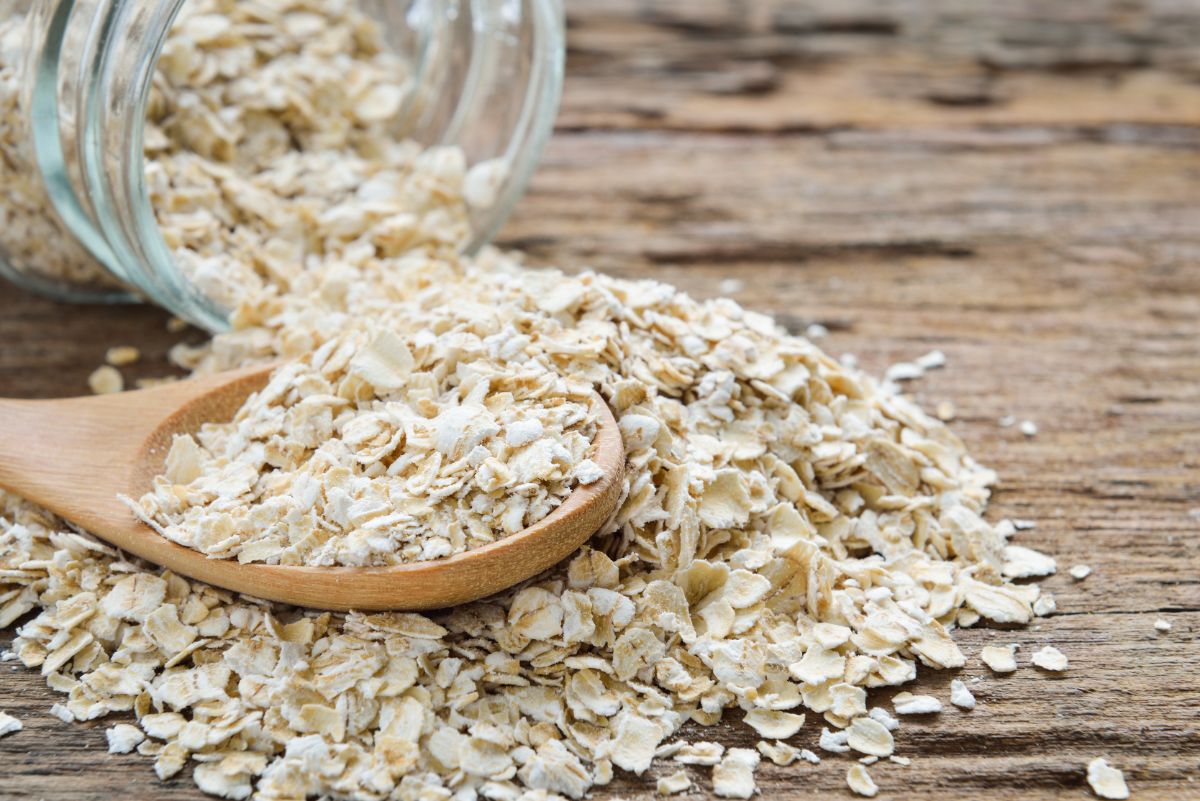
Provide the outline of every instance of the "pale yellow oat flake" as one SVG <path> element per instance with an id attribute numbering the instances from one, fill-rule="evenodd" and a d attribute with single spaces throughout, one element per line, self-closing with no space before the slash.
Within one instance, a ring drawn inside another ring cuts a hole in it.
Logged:
<path id="1" fill-rule="evenodd" d="M 92 392 L 98 395 L 111 394 L 121 392 L 124 388 L 124 381 L 120 372 L 114 367 L 106 364 L 95 369 L 88 377 L 88 385 Z"/>
<path id="2" fill-rule="evenodd" d="M 878 787 L 863 764 L 854 764 L 848 770 L 846 776 L 847 785 L 855 794 L 866 797 L 874 797 L 878 791 Z"/>

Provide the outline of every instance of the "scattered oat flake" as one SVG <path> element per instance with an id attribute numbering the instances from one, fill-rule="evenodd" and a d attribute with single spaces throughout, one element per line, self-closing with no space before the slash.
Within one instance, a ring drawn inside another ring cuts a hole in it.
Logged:
<path id="1" fill-rule="evenodd" d="M 867 715 L 881 724 L 890 731 L 895 732 L 900 726 L 900 721 L 887 712 L 883 707 L 872 707 Z"/>
<path id="2" fill-rule="evenodd" d="M 135 380 L 135 387 L 139 389 L 146 389 L 158 387 L 178 382 L 180 379 L 175 376 L 162 376 L 158 377 L 142 377 Z"/>
<path id="3" fill-rule="evenodd" d="M 1014 578 L 1040 577 L 1054 574 L 1056 570 L 1056 563 L 1053 558 L 1033 549 L 1022 546 L 1009 545 L 1004 548 L 1003 574 L 1007 577 Z"/>
<path id="4" fill-rule="evenodd" d="M 946 355 L 940 350 L 933 350 L 916 359 L 916 364 L 926 370 L 942 368 L 946 363 Z"/>
<path id="5" fill-rule="evenodd" d="M 866 797 L 874 797 L 878 791 L 878 787 L 863 764 L 854 764 L 847 770 L 846 781 L 851 790 L 858 795 Z"/>
<path id="6" fill-rule="evenodd" d="M 912 760 L 907 757 L 895 755 L 894 754 L 889 757 L 889 761 L 902 766 L 908 766 L 912 764 Z"/>
<path id="7" fill-rule="evenodd" d="M 1043 669 L 1056 672 L 1065 671 L 1068 667 L 1068 658 L 1060 651 L 1052 646 L 1045 646 L 1032 654 L 1031 660 L 1034 665 Z"/>
<path id="8" fill-rule="evenodd" d="M 1015 417 L 1011 415 L 1007 415 L 1002 417 L 998 420 L 998 424 L 1000 427 L 1007 428 L 1015 425 L 1017 421 Z"/>
<path id="9" fill-rule="evenodd" d="M 215 558 L 235 558 L 244 563 L 364 566 L 435 560 L 485 545 L 524 529 L 549 515 L 579 485 L 594 483 L 605 474 L 590 457 L 598 425 L 594 408 L 565 378 L 527 361 L 512 364 L 493 354 L 482 340 L 457 346 L 451 355 L 385 328 L 334 336 L 323 350 L 278 367 L 264 390 L 249 397 L 230 423 L 206 423 L 195 436 L 175 436 L 167 456 L 167 468 L 133 509 L 166 538 Z M 338 397 L 334 388 L 352 382 L 356 388 L 354 401 Z M 263 449 L 273 449 L 269 482 L 264 475 Z M 292 385 L 309 387 L 305 394 L 289 389 Z M 287 523 L 263 524 L 281 517 Z"/>
<path id="10" fill-rule="evenodd" d="M 874 757 L 887 757 L 894 751 L 894 739 L 888 728 L 878 721 L 869 717 L 860 717 L 853 720 L 847 730 L 847 743 L 852 749 Z"/>
<path id="11" fill-rule="evenodd" d="M 1154 623 L 1154 628 L 1159 632 L 1169 632 L 1172 628 L 1172 624 L 1165 619 L 1159 618 Z"/>
<path id="12" fill-rule="evenodd" d="M 938 419 L 947 422 L 954 420 L 957 414 L 955 405 L 949 401 L 940 401 L 935 408 L 935 413 Z"/>
<path id="13" fill-rule="evenodd" d="M 851 749 L 847 744 L 849 736 L 849 732 L 844 730 L 832 731 L 823 727 L 818 744 L 821 749 L 833 753 L 843 753 L 847 752 Z"/>
<path id="14" fill-rule="evenodd" d="M 663 795 L 669 795 L 683 792 L 690 788 L 692 783 L 689 777 L 685 771 L 681 770 L 658 778 L 656 786 L 658 794 Z"/>
<path id="15" fill-rule="evenodd" d="M 760 709 L 756 708 L 747 713 L 744 718 L 745 723 L 755 729 L 764 738 L 780 740 L 788 739 L 797 733 L 804 724 L 805 716 L 785 712 Z"/>
<path id="16" fill-rule="evenodd" d="M 1087 780 L 1093 791 L 1098 797 L 1106 799 L 1128 799 L 1130 795 L 1122 770 L 1110 767 L 1104 758 L 1095 758 L 1087 764 Z"/>
<path id="17" fill-rule="evenodd" d="M 755 793 L 754 771 L 760 761 L 760 757 L 756 750 L 741 748 L 730 748 L 718 765 L 713 767 L 712 776 L 713 792 L 717 797 L 747 799 Z"/>
<path id="18" fill-rule="evenodd" d="M 139 349 L 133 346 L 116 346 L 108 349 L 106 353 L 105 359 L 108 364 L 116 367 L 125 366 L 135 363 L 140 359 L 141 353 Z"/>
<path id="19" fill-rule="evenodd" d="M 892 382 L 912 381 L 920 378 L 925 374 L 925 369 L 916 363 L 908 362 L 900 362 L 892 364 L 886 371 L 885 379 Z"/>
<path id="20" fill-rule="evenodd" d="M 142 742 L 146 739 L 146 735 L 136 726 L 119 722 L 105 731 L 109 753 L 118 754 L 126 754 L 131 752 Z"/>
<path id="21" fill-rule="evenodd" d="M 1017 668 L 1015 654 L 1017 647 L 1014 643 L 1003 646 L 985 646 L 980 653 L 981 659 L 990 670 L 997 673 L 1007 673 L 1014 672 Z"/>
<path id="22" fill-rule="evenodd" d="M 1034 603 L 1032 609 L 1034 614 L 1039 617 L 1047 617 L 1054 613 L 1057 609 L 1056 600 L 1052 593 L 1042 592 Z"/>
<path id="23" fill-rule="evenodd" d="M 894 696 L 892 703 L 896 714 L 903 715 L 917 715 L 937 713 L 942 710 L 942 704 L 937 698 L 927 695 L 917 695 L 907 692 L 902 692 Z"/>
<path id="24" fill-rule="evenodd" d="M 976 705 L 976 699 L 964 682 L 958 679 L 953 679 L 950 685 L 950 699 L 952 704 L 963 709 L 970 710 L 974 709 Z"/>
<path id="25" fill-rule="evenodd" d="M 103 365 L 93 370 L 88 379 L 88 384 L 92 392 L 98 395 L 118 393 L 124 389 L 124 381 L 119 371 L 111 365 Z"/>
<path id="26" fill-rule="evenodd" d="M 0 737 L 20 731 L 23 727 L 22 721 L 4 711 L 0 711 Z"/>
<path id="27" fill-rule="evenodd" d="M 1090 566 L 1083 564 L 1076 564 L 1069 569 L 1070 576 L 1077 581 L 1081 581 L 1087 578 L 1091 574 L 1092 570 Z"/>
<path id="28" fill-rule="evenodd" d="M 682 764 L 703 765 L 712 766 L 720 762 L 725 750 L 722 744 L 714 742 L 701 741 L 696 743 L 685 744 L 672 755 L 672 759 Z"/>
<path id="29" fill-rule="evenodd" d="M 773 743 L 763 740 L 756 743 L 756 748 L 762 756 L 767 758 L 774 764 L 780 766 L 786 766 L 791 764 L 800 757 L 800 751 L 789 744 L 779 741 Z"/>
<path id="30" fill-rule="evenodd" d="M 1024 436 L 1032 438 L 1038 433 L 1038 427 L 1033 421 L 1025 420 L 1020 423 L 1019 428 L 1020 431 Z"/>

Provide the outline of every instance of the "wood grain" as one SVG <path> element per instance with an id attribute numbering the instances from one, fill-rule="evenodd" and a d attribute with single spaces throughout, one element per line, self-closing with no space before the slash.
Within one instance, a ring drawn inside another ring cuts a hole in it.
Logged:
<path id="1" fill-rule="evenodd" d="M 915 763 L 872 767 L 882 799 L 1081 799 L 1090 797 L 1084 778 L 1086 760 L 1101 755 L 1125 771 L 1136 800 L 1200 797 L 1200 644 L 1200 47 L 1200 5 L 1166 0 L 970 3 L 947 0 L 673 0 L 569 0 L 568 80 L 560 126 L 531 190 L 502 238 L 530 251 L 530 261 L 668 280 L 701 297 L 727 293 L 729 278 L 743 282 L 735 297 L 800 331 L 815 321 L 831 329 L 825 345 L 833 354 L 852 352 L 871 370 L 940 347 L 950 363 L 911 387 L 922 404 L 952 401 L 959 414 L 952 426 L 1002 479 L 989 514 L 1037 520 L 1018 540 L 1056 555 L 1061 572 L 1044 583 L 1057 597 L 1060 613 L 1027 629 L 977 628 L 960 632 L 979 708 L 904 722 L 897 744 Z M 103 724 L 66 726 L 46 714 L 54 698 L 34 672 L 16 668 L 0 678 L 0 706 L 26 720 L 26 731 L 0 740 L 0 799 L 202 798 L 184 776 L 159 786 L 146 760 L 103 754 Z M 62 308 L 6 288 L 0 299 L 0 393 L 34 397 L 79 392 L 108 345 L 136 343 L 150 355 L 143 374 L 167 371 L 159 357 L 174 340 L 154 309 Z M 762 767 L 757 775 L 764 798 L 845 798 L 846 759 L 831 756 L 820 766 Z M 995 678 L 974 658 L 983 643 L 1020 642 L 1021 670 Z M 1028 666 L 1028 654 L 1049 642 L 1069 654 L 1071 670 L 1052 676 Z M 599 796 L 650 799 L 652 780 L 620 774 Z M 754 741 L 733 715 L 707 737 L 748 746 Z M 918 688 L 946 698 L 950 674 L 925 672 Z M 1033 439 L 996 423 L 1007 414 L 1039 424 Z M 1075 583 L 1064 570 L 1077 562 L 1093 567 L 1091 577 Z M 692 798 L 707 797 L 707 770 L 695 770 Z M 810 723 L 794 742 L 814 748 L 817 728 Z M 1174 624 L 1164 635 L 1152 628 L 1159 617 Z"/>

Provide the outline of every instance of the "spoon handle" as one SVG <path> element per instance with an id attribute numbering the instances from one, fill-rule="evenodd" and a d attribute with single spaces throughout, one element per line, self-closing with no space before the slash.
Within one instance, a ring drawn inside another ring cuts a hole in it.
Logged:
<path id="1" fill-rule="evenodd" d="M 106 397 L 35 401 L 0 399 L 0 486 L 86 527 L 111 518 L 120 508 L 115 488 L 124 485 L 131 462 L 130 458 L 145 435 L 146 426 L 131 425 L 129 405 L 114 402 Z"/>
<path id="2" fill-rule="evenodd" d="M 128 526 L 132 516 L 117 497 L 120 493 L 140 495 L 163 466 L 172 432 L 196 430 L 203 421 L 229 419 L 250 392 L 263 384 L 272 366 L 266 365 L 173 383 L 154 388 L 96 396 L 45 400 L 0 399 L 0 488 L 8 489 L 91 531 L 108 532 L 116 525 Z"/>

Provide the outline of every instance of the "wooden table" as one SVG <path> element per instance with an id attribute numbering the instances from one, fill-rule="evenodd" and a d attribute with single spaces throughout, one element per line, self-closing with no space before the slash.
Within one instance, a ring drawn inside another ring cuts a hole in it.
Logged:
<path id="1" fill-rule="evenodd" d="M 950 0 L 811 0 L 807 2 L 570 0 L 569 73 L 560 124 L 533 187 L 502 239 L 529 251 L 531 261 L 661 278 L 703 297 L 727 293 L 801 331 L 814 322 L 829 328 L 828 350 L 853 353 L 872 370 L 940 348 L 950 362 L 911 387 L 922 404 L 954 403 L 957 429 L 980 460 L 1002 475 L 990 514 L 1038 521 L 1017 540 L 1056 555 L 1061 572 L 1044 583 L 1058 600 L 1059 614 L 1023 630 L 980 627 L 960 632 L 979 708 L 903 723 L 897 746 L 914 764 L 872 767 L 882 799 L 1085 799 L 1084 764 L 1097 755 L 1124 769 L 1136 799 L 1200 798 L 1200 646 L 1200 46 L 1200 4 L 1167 0 L 973 3 Z M 160 786 L 142 757 L 106 755 L 102 723 L 66 726 L 47 713 L 55 698 L 35 671 L 0 666 L 0 706 L 25 720 L 25 731 L 0 740 L 0 798 L 201 798 L 186 777 Z M 63 307 L 4 287 L 0 300 L 0 393 L 34 397 L 78 393 L 110 345 L 137 344 L 148 357 L 127 375 L 164 374 L 166 347 L 178 340 L 155 309 Z M 820 766 L 762 767 L 757 776 L 765 798 L 845 797 L 846 758 L 829 757 Z M 1018 641 L 1024 668 L 995 678 L 975 658 L 981 645 Z M 1028 666 L 1030 652 L 1051 642 L 1072 661 L 1066 674 L 1048 675 Z M 652 781 L 621 775 L 599 796 L 651 798 Z M 924 672 L 918 686 L 945 699 L 951 674 Z M 729 744 L 753 744 L 747 728 L 731 725 L 714 734 Z M 1007 415 L 1038 424 L 1032 439 L 997 423 Z M 1086 581 L 1072 581 L 1065 569 L 1080 562 L 1094 569 Z M 811 724 L 797 742 L 814 746 Z"/>

